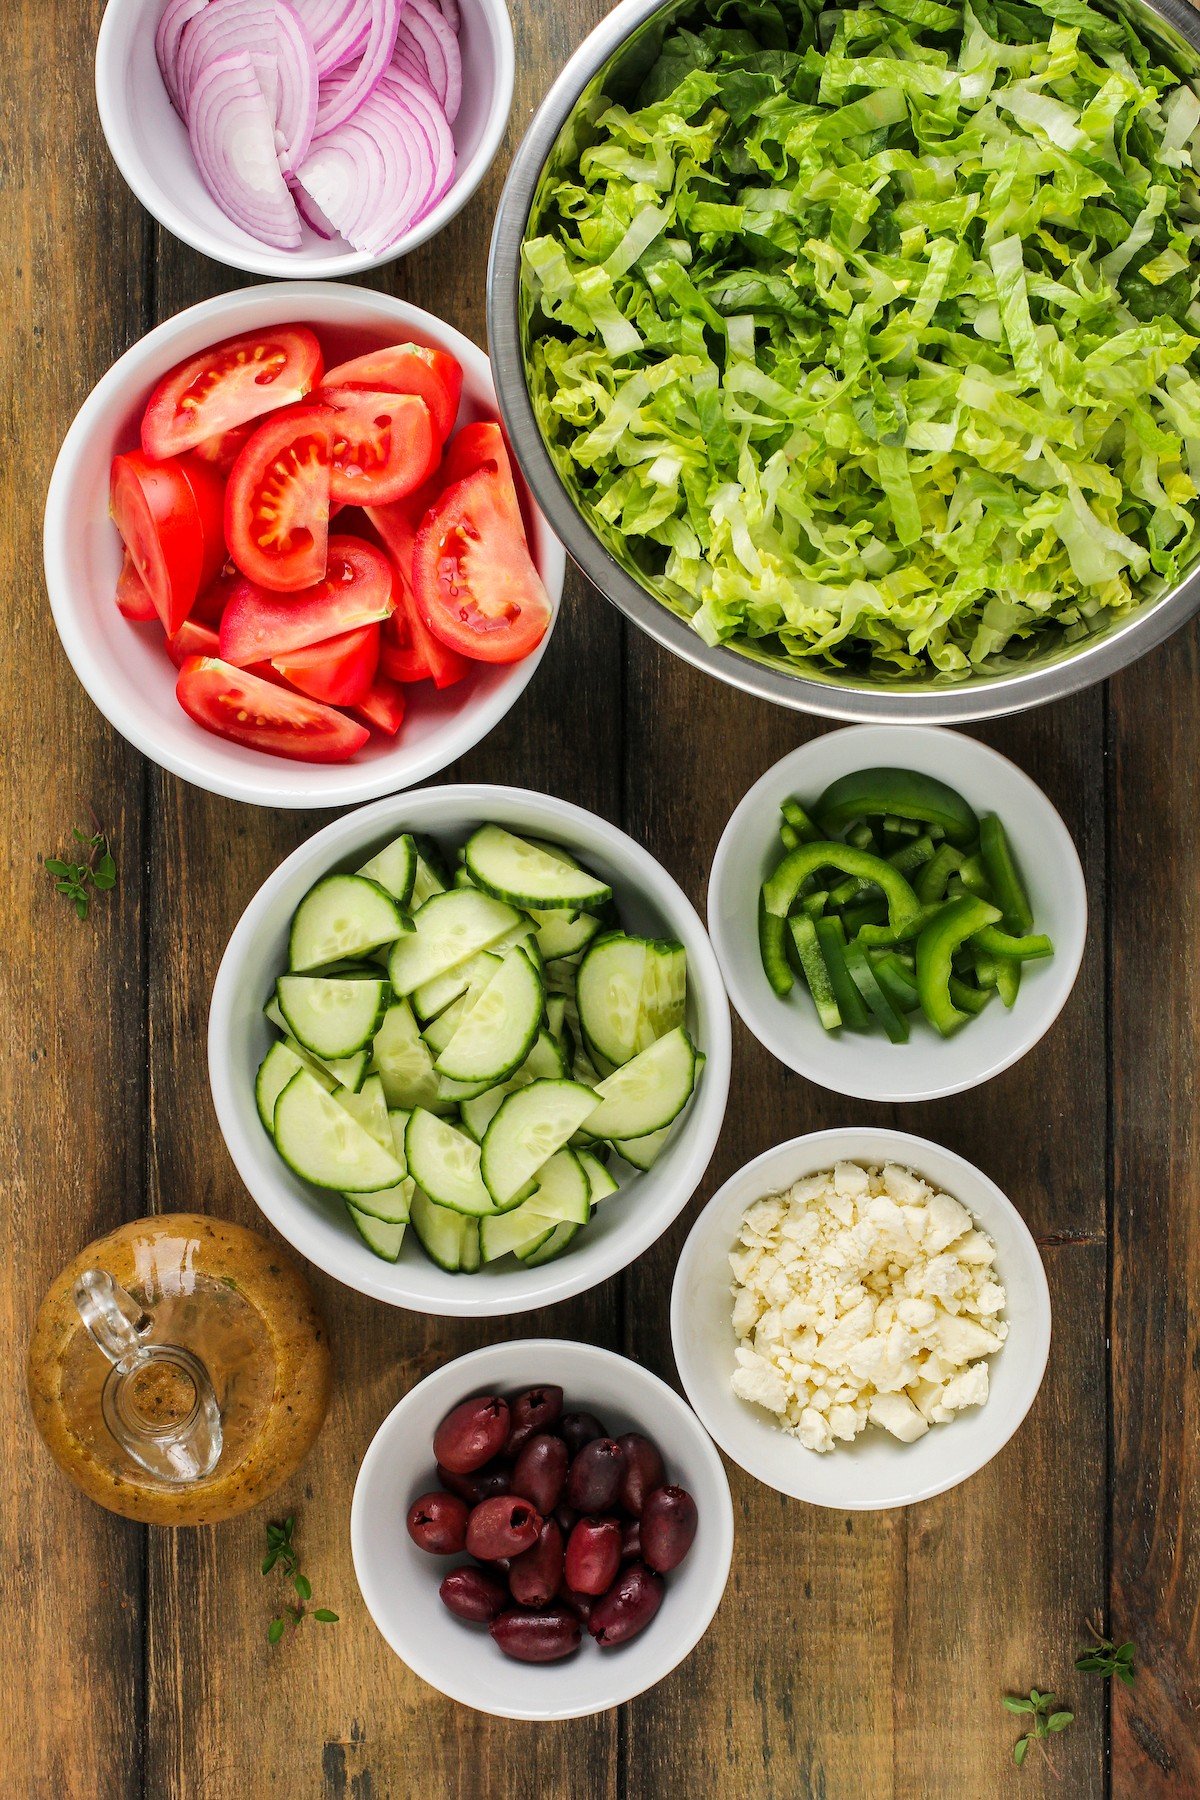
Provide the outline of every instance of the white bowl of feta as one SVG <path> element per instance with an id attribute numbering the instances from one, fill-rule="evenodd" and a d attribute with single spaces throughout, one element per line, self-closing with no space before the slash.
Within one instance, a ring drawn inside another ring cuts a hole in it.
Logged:
<path id="1" fill-rule="evenodd" d="M 856 1127 L 802 1136 L 762 1153 L 724 1184 L 697 1219 L 676 1268 L 671 1309 L 673 1346 L 682 1384 L 697 1414 L 725 1453 L 762 1483 L 809 1503 L 847 1510 L 883 1510 L 924 1500 L 963 1482 L 992 1460 L 1018 1429 L 1038 1393 L 1049 1353 L 1052 1310 L 1038 1246 L 1015 1207 L 985 1174 L 955 1153 L 922 1138 L 893 1130 Z"/>

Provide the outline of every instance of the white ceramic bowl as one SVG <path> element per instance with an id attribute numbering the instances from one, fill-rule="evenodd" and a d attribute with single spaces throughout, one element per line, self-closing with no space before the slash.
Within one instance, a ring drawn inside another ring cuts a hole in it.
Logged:
<path id="1" fill-rule="evenodd" d="M 351 1541 L 356 1575 L 368 1609 L 387 1642 L 412 1670 L 449 1697 L 494 1716 L 538 1721 L 573 1718 L 607 1710 L 651 1688 L 688 1655 L 712 1621 L 726 1584 L 733 1545 L 733 1508 L 722 1462 L 690 1408 L 654 1374 L 611 1351 L 581 1343 L 543 1338 L 485 1347 L 441 1367 L 416 1385 L 383 1421 L 360 1466 L 351 1513 Z M 684 1487 L 697 1502 L 697 1536 L 685 1561 L 666 1577 L 666 1592 L 655 1620 L 626 1645 L 602 1652 L 585 1633 L 579 1652 L 555 1665 L 514 1663 L 498 1650 L 485 1627 L 460 1622 L 440 1603 L 438 1587 L 443 1575 L 466 1559 L 435 1558 L 415 1547 L 405 1531 L 405 1515 L 414 1498 L 437 1485 L 431 1443 L 437 1424 L 460 1400 L 489 1391 L 510 1394 L 542 1380 L 563 1386 L 568 1407 L 594 1411 L 614 1435 L 637 1428 L 660 1444 L 670 1481 Z"/>
<path id="2" fill-rule="evenodd" d="M 691 1231 L 677 1265 L 671 1304 L 672 1342 L 682 1383 L 701 1420 L 725 1453 L 759 1481 L 808 1503 L 849 1510 L 883 1510 L 917 1502 L 956 1486 L 987 1464 L 1018 1429 L 1039 1390 L 1050 1347 L 1051 1317 L 1048 1287 L 1037 1245 L 1015 1207 L 983 1172 L 947 1149 L 909 1134 L 874 1127 L 825 1131 L 789 1141 L 760 1155 L 735 1174 L 709 1202 Z M 839 1159 L 874 1165 L 897 1162 L 960 1200 L 996 1244 L 998 1278 L 1006 1288 L 1009 1335 L 1001 1350 L 989 1358 L 990 1396 L 984 1406 L 967 1409 L 906 1445 L 875 1426 L 825 1455 L 808 1450 L 768 1412 L 735 1396 L 730 1383 L 736 1365 L 729 1258 L 747 1208 L 761 1197 L 783 1191 L 800 1178 L 832 1167 Z"/>
<path id="3" fill-rule="evenodd" d="M 1072 990 L 1080 966 L 1087 929 L 1087 894 L 1078 854 L 1060 815 L 1035 783 L 1000 753 L 960 733 L 937 727 L 867 726 L 828 732 L 785 756 L 751 788 L 731 816 L 718 845 L 709 882 L 708 921 L 730 998 L 747 1027 L 780 1061 L 828 1090 L 881 1103 L 924 1101 L 965 1091 L 997 1075 L 1023 1057 L 1053 1024 Z M 810 806 L 832 781 L 848 773 L 878 767 L 910 769 L 940 777 L 962 793 L 978 813 L 996 812 L 1004 826 L 1030 893 L 1036 931 L 1049 933 L 1056 949 L 1052 959 L 1026 964 L 1016 1004 L 1010 1012 L 997 999 L 952 1037 L 944 1040 L 918 1013 L 911 1014 L 909 1042 L 895 1046 L 880 1032 L 825 1031 L 799 983 L 786 999 L 774 994 L 763 969 L 756 933 L 759 888 L 784 855 L 779 835 L 780 803 L 791 796 Z"/>
<path id="4" fill-rule="evenodd" d="M 649 854 L 607 821 L 554 797 L 501 786 L 463 785 L 420 790 L 355 812 L 324 828 L 282 863 L 252 899 L 230 939 L 214 987 L 209 1026 L 209 1073 L 220 1128 L 241 1178 L 266 1217 L 310 1261 L 347 1285 L 391 1304 L 440 1315 L 484 1317 L 523 1311 L 580 1293 L 625 1267 L 661 1235 L 685 1206 L 704 1174 L 722 1127 L 730 1074 L 730 1020 L 716 959 L 697 914 L 673 880 Z M 627 928 L 682 942 L 688 958 L 688 1026 L 707 1059 L 698 1088 L 666 1149 L 648 1173 L 630 1175 L 562 1257 L 530 1269 L 508 1257 L 471 1275 L 447 1274 L 426 1257 L 418 1244 L 406 1242 L 396 1265 L 381 1261 L 360 1241 L 339 1200 L 297 1179 L 278 1156 L 259 1119 L 254 1098 L 255 1073 L 274 1035 L 261 1012 L 285 966 L 290 918 L 301 899 L 318 878 L 335 869 L 353 869 L 402 830 L 416 829 L 454 850 L 484 821 L 559 842 L 610 882 Z"/>
<path id="5" fill-rule="evenodd" d="M 264 245 L 226 217 L 203 183 L 194 160 L 185 127 L 172 106 L 157 65 L 154 38 L 165 0 L 109 0 L 98 36 L 96 59 L 96 94 L 102 127 L 114 160 L 134 194 L 165 228 L 200 252 L 228 266 L 275 277 L 307 278 L 349 275 L 396 260 L 429 239 L 468 202 L 492 164 L 504 134 L 511 108 L 514 76 L 513 35 L 505 0 L 461 0 L 462 105 L 452 128 L 458 165 L 450 188 L 434 208 L 393 246 L 378 255 L 359 253 L 341 238 L 327 241 L 302 223 L 302 246 L 296 250 L 280 250 Z"/>
<path id="6" fill-rule="evenodd" d="M 452 352 L 465 370 L 459 422 L 498 416 L 488 357 L 471 341 L 430 314 L 384 294 L 329 282 L 266 285 L 220 296 L 167 320 L 120 358 L 90 393 L 68 431 L 54 469 L 47 498 L 44 535 L 46 578 L 55 624 L 76 673 L 98 708 L 137 749 L 176 775 L 228 798 L 277 807 L 334 807 L 368 800 L 432 777 L 480 741 L 509 710 L 531 679 L 548 645 L 550 632 L 532 655 L 515 665 L 478 665 L 463 681 L 438 694 L 428 682 L 409 688 L 409 712 L 395 741 L 376 733 L 353 761 L 338 765 L 313 765 L 269 755 L 221 739 L 192 722 L 175 699 L 176 674 L 157 625 L 138 625 L 120 616 L 113 599 L 123 551 L 108 511 L 109 470 L 113 454 L 136 446 L 142 410 L 156 381 L 174 365 L 216 341 L 263 326 L 298 320 L 315 326 L 331 359 L 406 339 Z M 532 553 L 557 615 L 565 567 L 564 552 L 538 511 L 530 507 Z"/>

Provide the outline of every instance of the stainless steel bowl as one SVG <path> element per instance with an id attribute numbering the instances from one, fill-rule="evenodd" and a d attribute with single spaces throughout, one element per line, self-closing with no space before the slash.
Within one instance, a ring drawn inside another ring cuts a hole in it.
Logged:
<path id="1" fill-rule="evenodd" d="M 836 674 L 815 663 L 803 670 L 748 647 L 706 645 L 688 622 L 615 558 L 584 517 L 557 471 L 533 412 L 525 372 L 529 311 L 521 277 L 521 251 L 543 178 L 575 156 L 586 140 L 588 104 L 602 95 L 617 97 L 632 90 L 654 59 L 667 28 L 696 0 L 623 0 L 571 57 L 537 111 L 512 164 L 496 216 L 488 271 L 488 325 L 494 376 L 505 426 L 524 474 L 542 509 L 575 562 L 622 612 L 665 647 L 714 677 L 775 702 L 818 715 L 858 721 L 958 722 L 1013 712 L 1063 696 L 1102 680 L 1153 648 L 1200 610 L 1200 553 L 1185 577 L 1169 590 L 1149 594 L 1141 606 L 1104 631 L 1071 645 L 1047 646 L 1025 660 L 957 682 L 940 677 L 883 681 Z M 1200 71 L 1200 15 L 1183 0 L 1116 0 L 1115 7 L 1178 72 L 1194 79 Z"/>

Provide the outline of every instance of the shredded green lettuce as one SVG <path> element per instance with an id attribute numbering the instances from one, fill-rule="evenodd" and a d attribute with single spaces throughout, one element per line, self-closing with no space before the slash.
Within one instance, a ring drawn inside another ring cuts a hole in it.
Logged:
<path id="1" fill-rule="evenodd" d="M 717 0 L 671 31 L 637 93 L 593 107 L 586 147 L 544 179 L 524 256 L 529 379 L 540 426 L 570 491 L 613 553 L 710 643 L 882 677 L 960 679 L 1098 631 L 1181 575 L 1195 556 L 1200 482 L 1200 100 L 1125 24 L 1078 0 L 879 1 L 850 10 L 813 11 L 803 0 Z"/>

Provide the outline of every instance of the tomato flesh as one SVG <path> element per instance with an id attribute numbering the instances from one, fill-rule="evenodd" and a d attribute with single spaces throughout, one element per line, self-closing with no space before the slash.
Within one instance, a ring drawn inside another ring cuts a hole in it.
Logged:
<path id="1" fill-rule="evenodd" d="M 463 377 L 461 364 L 447 352 L 413 344 L 401 344 L 365 354 L 339 365 L 326 373 L 326 385 L 370 389 L 417 395 L 425 401 L 430 411 L 439 445 L 444 443 L 453 428 L 460 401 Z"/>
<path id="2" fill-rule="evenodd" d="M 465 656 L 493 663 L 510 663 L 524 658 L 542 641 L 553 614 L 546 592 L 530 555 L 511 483 L 496 469 L 484 466 L 448 488 L 427 515 L 418 533 L 413 556 L 413 591 L 418 612 L 429 630 L 441 641 Z"/>
<path id="3" fill-rule="evenodd" d="M 313 698 L 334 705 L 353 705 L 361 702 L 375 678 L 380 652 L 380 628 L 378 624 L 369 624 L 322 642 L 272 659 L 274 669 L 294 687 Z"/>
<path id="4" fill-rule="evenodd" d="M 192 448 L 190 455 L 212 466 L 227 476 L 241 451 L 252 434 L 254 427 L 252 423 L 247 423 L 203 440 Z"/>
<path id="5" fill-rule="evenodd" d="M 224 531 L 224 512 L 225 480 L 214 466 L 189 454 L 179 459 L 179 467 L 196 504 L 202 535 L 202 559 L 197 592 L 203 594 L 216 578 L 227 559 Z"/>
<path id="6" fill-rule="evenodd" d="M 416 533 L 408 502 L 401 502 L 387 508 L 366 508 L 368 520 L 381 536 L 391 556 L 395 577 L 396 612 L 390 632 L 386 634 L 381 664 L 384 673 L 395 679 L 411 681 L 432 678 L 439 691 L 464 678 L 470 665 L 429 630 L 415 602 L 411 579 Z"/>
<path id="7" fill-rule="evenodd" d="M 321 379 L 323 356 L 315 334 L 305 325 L 285 325 L 228 339 L 181 363 L 164 376 L 151 395 L 141 426 L 141 446 L 148 455 L 161 458 L 199 447 L 262 415 L 301 400 Z"/>
<path id="8" fill-rule="evenodd" d="M 129 551 L 125 549 L 122 566 L 115 592 L 116 604 L 122 615 L 128 619 L 139 622 L 155 621 L 158 616 L 153 600 L 134 563 Z"/>
<path id="9" fill-rule="evenodd" d="M 232 741 L 268 753 L 314 763 L 345 762 L 370 739 L 369 728 L 302 694 L 292 693 L 215 658 L 198 656 L 185 661 L 175 688 L 181 706 L 198 725 Z"/>
<path id="10" fill-rule="evenodd" d="M 368 723 L 392 738 L 398 734 L 405 715 L 406 705 L 403 689 L 394 682 L 381 675 L 375 680 L 365 695 L 359 699 L 354 710 Z"/>
<path id="11" fill-rule="evenodd" d="M 225 537 L 230 555 L 246 577 L 275 592 L 296 592 L 321 580 L 325 572 L 329 516 L 334 414 L 329 407 L 303 404 L 273 413 L 251 436 L 232 467 L 225 498 Z"/>
<path id="12" fill-rule="evenodd" d="M 320 399 L 335 411 L 330 492 L 331 503 L 346 505 L 385 504 L 399 500 L 424 484 L 441 455 L 428 406 L 419 396 L 355 388 L 326 386 L 320 390 Z"/>
<path id="13" fill-rule="evenodd" d="M 283 599 L 247 580 L 238 583 L 226 604 L 220 624 L 220 655 L 225 662 L 243 668 L 321 643 L 362 626 L 379 623 L 393 611 L 393 573 L 386 557 L 373 545 L 357 538 L 335 536 L 329 540 L 326 576 L 310 588 Z"/>
<path id="14" fill-rule="evenodd" d="M 206 554 L 205 533 L 194 491 L 178 459 L 155 463 L 138 450 L 114 457 L 110 478 L 110 511 L 135 567 L 149 593 L 168 636 L 185 620 L 198 592 Z"/>
<path id="15" fill-rule="evenodd" d="M 182 668 L 184 662 L 193 657 L 214 657 L 218 656 L 219 642 L 216 630 L 191 618 L 183 622 L 178 632 L 167 639 L 167 652 L 177 668 Z"/>

